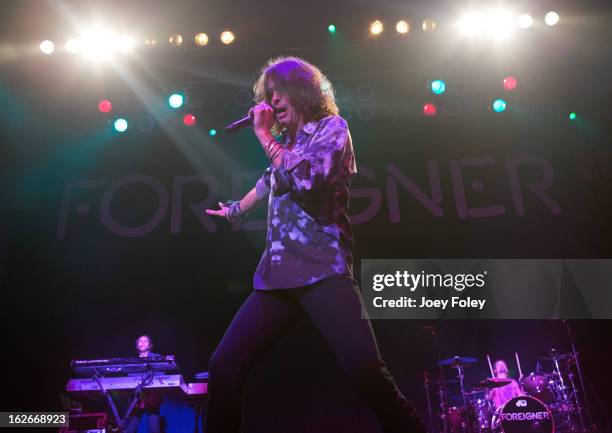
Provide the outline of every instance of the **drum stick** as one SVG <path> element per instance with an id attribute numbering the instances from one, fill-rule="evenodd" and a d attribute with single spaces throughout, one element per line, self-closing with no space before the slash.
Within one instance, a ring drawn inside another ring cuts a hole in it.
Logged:
<path id="1" fill-rule="evenodd" d="M 519 376 L 519 377 L 521 380 L 523 376 L 520 362 L 519 357 L 517 352 L 515 352 L 515 356 L 518 368 Z"/>
<path id="2" fill-rule="evenodd" d="M 492 365 L 491 360 L 489 355 L 487 353 L 487 359 L 489 366 L 491 374 L 491 378 L 495 378 Z"/>

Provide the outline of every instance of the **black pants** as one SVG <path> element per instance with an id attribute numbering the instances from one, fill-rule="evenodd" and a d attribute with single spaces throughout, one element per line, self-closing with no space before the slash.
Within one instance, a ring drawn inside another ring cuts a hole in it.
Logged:
<path id="1" fill-rule="evenodd" d="M 367 317 L 358 285 L 349 276 L 337 275 L 304 287 L 270 291 L 253 291 L 238 311 L 210 360 L 209 367 L 208 409 L 205 417 L 206 433 L 240 433 L 242 426 L 242 405 L 244 385 L 249 371 L 271 346 L 301 317 L 306 313 L 332 349 L 341 365 L 362 397 L 369 405 L 377 417 L 385 433 L 422 433 L 426 431 L 424 425 L 414 409 L 399 390 L 381 358 L 370 321 L 361 317 Z"/>

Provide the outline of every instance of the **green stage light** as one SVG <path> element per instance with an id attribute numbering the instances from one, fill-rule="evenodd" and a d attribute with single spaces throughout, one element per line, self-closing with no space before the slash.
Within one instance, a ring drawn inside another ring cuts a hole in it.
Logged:
<path id="1" fill-rule="evenodd" d="M 577 114 L 575 112 L 571 112 L 569 115 L 569 119 L 571 120 L 575 120 L 577 118 Z"/>
<path id="2" fill-rule="evenodd" d="M 115 120 L 114 125 L 114 129 L 118 132 L 122 133 L 126 131 L 128 128 L 128 123 L 126 119 L 122 118 L 119 118 Z"/>
<path id="3" fill-rule="evenodd" d="M 332 24 L 331 23 L 328 27 L 328 31 L 333 34 L 337 33 L 336 32 L 336 26 Z"/>
<path id="4" fill-rule="evenodd" d="M 217 133 L 218 132 L 214 129 L 210 129 L 209 131 L 209 135 L 211 136 L 215 136 Z"/>
<path id="5" fill-rule="evenodd" d="M 498 113 L 500 113 L 506 110 L 507 104 L 503 99 L 498 99 L 493 102 L 493 110 Z"/>
<path id="6" fill-rule="evenodd" d="M 184 101 L 184 96 L 178 93 L 175 93 L 170 96 L 168 100 L 170 107 L 177 109 L 181 107 L 183 105 Z"/>
<path id="7" fill-rule="evenodd" d="M 444 93 L 446 89 L 446 85 L 444 81 L 442 80 L 435 80 L 431 82 L 431 89 L 433 93 L 438 95 Z"/>

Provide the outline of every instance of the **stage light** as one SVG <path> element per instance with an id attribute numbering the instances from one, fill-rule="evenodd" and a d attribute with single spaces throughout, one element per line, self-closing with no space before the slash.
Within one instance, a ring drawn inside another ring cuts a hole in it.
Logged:
<path id="1" fill-rule="evenodd" d="M 99 111 L 103 113 L 108 113 L 112 111 L 112 104 L 109 100 L 105 99 L 104 99 L 99 102 L 98 107 Z"/>
<path id="2" fill-rule="evenodd" d="M 510 91 L 515 89 L 517 85 L 517 81 L 515 77 L 511 76 L 507 76 L 509 77 L 505 77 L 503 81 L 503 85 L 504 89 Z"/>
<path id="3" fill-rule="evenodd" d="M 204 46 L 208 44 L 209 40 L 209 38 L 207 34 L 205 33 L 198 33 L 195 37 L 195 41 L 196 45 L 200 46 Z"/>
<path id="4" fill-rule="evenodd" d="M 70 53 L 75 54 L 81 51 L 82 47 L 82 45 L 81 41 L 75 38 L 71 38 L 66 42 L 65 46 L 66 50 Z"/>
<path id="5" fill-rule="evenodd" d="M 569 119 L 571 120 L 575 120 L 577 118 L 577 114 L 575 112 L 571 112 L 569 115 Z"/>
<path id="6" fill-rule="evenodd" d="M 430 32 L 436 29 L 437 25 L 436 21 L 429 19 L 422 21 L 422 30 L 425 32 Z"/>
<path id="7" fill-rule="evenodd" d="M 183 123 L 187 126 L 191 126 L 195 125 L 196 121 L 196 117 L 192 114 L 185 114 L 183 117 Z"/>
<path id="8" fill-rule="evenodd" d="M 533 24 L 533 18 L 528 14 L 521 14 L 517 19 L 517 24 L 520 28 L 525 29 L 530 28 Z"/>
<path id="9" fill-rule="evenodd" d="M 383 32 L 384 28 L 383 23 L 379 20 L 374 20 L 370 25 L 370 33 L 373 35 L 379 35 Z"/>
<path id="10" fill-rule="evenodd" d="M 147 46 L 151 47 L 156 45 L 156 43 L 157 43 L 155 39 L 151 39 L 147 38 L 144 42 L 146 46 Z"/>
<path id="11" fill-rule="evenodd" d="M 122 133 L 126 131 L 128 128 L 128 123 L 126 119 L 122 118 L 119 118 L 115 120 L 114 125 L 114 129 L 118 132 Z"/>
<path id="12" fill-rule="evenodd" d="M 182 35 L 178 34 L 174 34 L 176 35 L 172 35 L 169 39 L 169 43 L 178 47 L 182 45 L 183 41 L 183 39 Z"/>
<path id="13" fill-rule="evenodd" d="M 438 95 L 444 93 L 446 89 L 446 85 L 444 81 L 439 79 L 431 82 L 431 86 L 430 86 L 433 93 Z"/>
<path id="14" fill-rule="evenodd" d="M 511 36 L 514 30 L 515 24 L 513 16 L 507 12 L 498 10 L 485 13 L 471 12 L 466 14 L 458 21 L 458 27 L 461 34 L 468 36 L 486 36 L 500 40 Z"/>
<path id="15" fill-rule="evenodd" d="M 407 21 L 403 20 L 401 20 L 396 23 L 396 29 L 397 33 L 401 34 L 405 34 L 409 32 L 410 28 L 410 27 Z"/>
<path id="16" fill-rule="evenodd" d="M 235 41 L 235 36 L 233 32 L 226 30 L 221 33 L 220 38 L 222 43 L 226 45 L 230 44 Z"/>
<path id="17" fill-rule="evenodd" d="M 332 24 L 331 23 L 328 27 L 328 29 L 329 33 L 334 34 L 336 33 L 336 26 Z"/>
<path id="18" fill-rule="evenodd" d="M 549 26 L 553 26 L 557 24 L 560 19 L 559 14 L 553 11 L 549 11 L 545 16 L 545 23 Z"/>
<path id="19" fill-rule="evenodd" d="M 494 111 L 498 113 L 502 112 L 506 110 L 507 104 L 503 99 L 498 99 L 494 101 L 492 107 Z"/>
<path id="20" fill-rule="evenodd" d="M 435 105 L 431 103 L 426 103 L 423 107 L 423 114 L 428 117 L 433 116 L 437 113 L 437 109 Z"/>
<path id="21" fill-rule="evenodd" d="M 173 108 L 177 109 L 181 107 L 183 105 L 184 101 L 184 97 L 183 95 L 178 93 L 173 93 L 175 94 L 170 95 L 169 100 L 168 98 L 169 105 Z"/>
<path id="22" fill-rule="evenodd" d="M 42 53 L 47 54 L 51 54 L 55 51 L 55 46 L 53 42 L 49 40 L 46 40 L 40 43 L 40 49 Z"/>
<path id="23" fill-rule="evenodd" d="M 216 136 L 217 132 L 215 129 L 210 129 L 209 131 L 209 135 L 212 136 Z"/>
<path id="24" fill-rule="evenodd" d="M 463 35 L 474 36 L 478 35 L 484 31 L 486 26 L 486 22 L 485 18 L 482 14 L 470 12 L 464 15 L 459 21 L 458 26 L 460 31 Z"/>
<path id="25" fill-rule="evenodd" d="M 488 35 L 499 40 L 500 39 L 506 39 L 511 36 L 514 30 L 515 26 L 515 22 L 511 14 L 503 11 L 497 11 L 492 13 L 488 16 L 486 25 Z"/>
<path id="26" fill-rule="evenodd" d="M 127 53 L 132 50 L 135 44 L 134 39 L 129 36 L 125 35 L 120 35 L 115 38 L 115 47 L 119 52 L 123 53 Z"/>
<path id="27" fill-rule="evenodd" d="M 99 29 L 94 29 L 86 34 L 83 39 L 83 52 L 86 57 L 92 60 L 98 61 L 101 60 L 106 60 L 114 54 L 115 48 L 115 41 L 111 34 L 107 31 Z"/>

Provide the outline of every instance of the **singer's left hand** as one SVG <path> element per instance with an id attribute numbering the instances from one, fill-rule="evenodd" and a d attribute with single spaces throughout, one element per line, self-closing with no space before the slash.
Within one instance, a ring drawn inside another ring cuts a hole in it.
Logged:
<path id="1" fill-rule="evenodd" d="M 253 123 L 253 129 L 258 138 L 267 137 L 272 135 L 270 131 L 274 125 L 276 120 L 275 117 L 275 111 L 269 104 L 262 102 L 251 108 L 249 114 L 253 114 L 254 118 Z"/>

